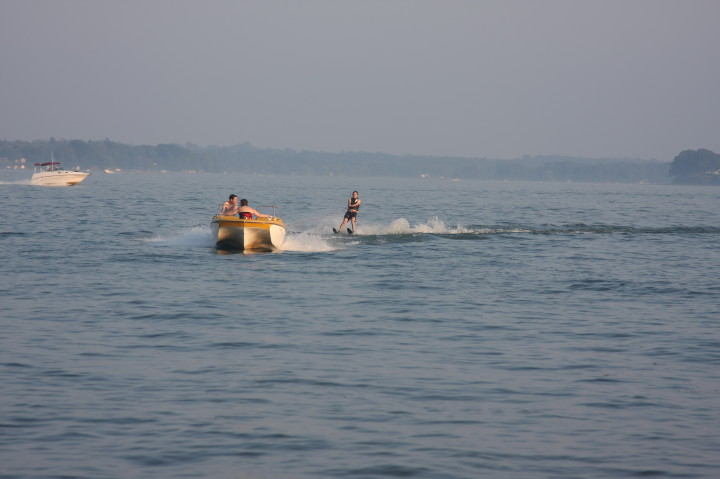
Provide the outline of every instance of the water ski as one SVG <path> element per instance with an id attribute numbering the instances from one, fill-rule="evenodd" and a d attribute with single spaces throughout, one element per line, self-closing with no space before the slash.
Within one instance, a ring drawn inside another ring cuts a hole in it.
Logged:
<path id="1" fill-rule="evenodd" d="M 354 234 L 353 230 L 349 228 L 347 228 L 347 233 L 350 235 Z"/>
<path id="2" fill-rule="evenodd" d="M 340 233 L 339 232 L 336 228 L 331 228 L 333 229 L 333 233 L 336 234 Z"/>

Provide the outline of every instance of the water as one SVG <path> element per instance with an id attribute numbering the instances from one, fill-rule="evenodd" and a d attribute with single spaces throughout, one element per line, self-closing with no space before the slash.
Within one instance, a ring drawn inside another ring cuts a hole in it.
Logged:
<path id="1" fill-rule="evenodd" d="M 720 189 L 676 186 L 485 182 L 421 179 L 246 177 L 241 175 L 95 174 L 76 188 L 30 187 L 24 174 L 0 172 L 2 266 L 0 344 L 0 478 L 208 477 L 219 478 L 516 478 L 719 477 L 720 435 L 720 280 Z M 276 203 L 290 230 L 284 252 L 235 255 L 214 249 L 208 223 L 216 208 L 232 192 L 255 204 Z M 340 223 L 347 197 L 356 188 L 363 200 L 356 236 L 327 234 Z"/>

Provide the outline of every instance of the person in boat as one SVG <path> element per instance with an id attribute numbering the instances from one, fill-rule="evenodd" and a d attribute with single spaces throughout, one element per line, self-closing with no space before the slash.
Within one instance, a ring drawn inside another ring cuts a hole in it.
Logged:
<path id="1" fill-rule="evenodd" d="M 240 203 L 240 207 L 238 209 L 239 217 L 245 219 L 253 219 L 253 216 L 257 218 L 270 218 L 272 216 L 260 213 L 248 205 L 248 199 L 241 199 Z"/>
<path id="2" fill-rule="evenodd" d="M 352 230 L 347 232 L 355 232 L 357 215 L 361 204 L 361 201 L 358 196 L 358 191 L 353 191 L 352 196 L 348 199 L 348 203 L 347 210 L 345 214 L 341 225 L 338 230 L 333 229 L 335 233 L 342 231 L 346 224 L 350 221 L 352 226 Z"/>
<path id="3" fill-rule="evenodd" d="M 223 204 L 219 214 L 227 216 L 233 216 L 237 214 L 239 209 L 237 202 L 237 195 L 231 194 L 228 200 Z"/>

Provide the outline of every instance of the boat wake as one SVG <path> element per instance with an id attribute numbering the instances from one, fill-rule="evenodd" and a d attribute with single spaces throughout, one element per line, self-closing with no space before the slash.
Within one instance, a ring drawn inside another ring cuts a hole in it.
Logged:
<path id="1" fill-rule="evenodd" d="M 287 235 L 282 246 L 282 251 L 305 252 L 327 252 L 334 251 L 338 249 L 337 245 L 331 244 L 326 237 L 310 233 L 304 232 L 302 233 L 291 233 Z"/>
<path id="2" fill-rule="evenodd" d="M 363 224 L 358 227 L 358 233 L 364 235 L 395 235 L 418 234 L 462 234 L 476 232 L 463 226 L 449 226 L 439 218 L 433 217 L 426 222 L 413 225 L 405 218 L 401 218 L 394 220 L 388 225 L 376 224 Z"/>
<path id="3" fill-rule="evenodd" d="M 425 233 L 426 234 L 453 234 L 472 233 L 477 231 L 461 226 L 449 226 L 439 218 L 433 217 L 426 222 L 413 225 L 405 218 L 399 218 L 385 224 L 381 223 L 359 222 L 356 233 L 359 235 L 368 236 L 401 235 Z M 329 235 L 334 236 L 332 233 L 333 227 L 337 227 L 336 217 L 315 221 L 315 224 L 305 229 L 301 229 L 299 234 L 314 235 L 322 237 Z M 335 236 L 335 238 L 348 236 L 344 232 L 339 236 Z M 309 222 L 303 223 L 295 223 L 295 225 L 306 224 Z"/>
<path id="4" fill-rule="evenodd" d="M 395 219 L 388 223 L 363 223 L 358 226 L 357 234 L 350 236 L 346 234 L 335 235 L 327 232 L 333 230 L 330 222 L 323 226 L 318 226 L 306 231 L 289 231 L 280 250 L 290 252 L 331 252 L 344 249 L 367 236 L 437 235 L 471 239 L 491 235 L 511 235 L 518 234 L 541 235 L 628 234 L 695 234 L 699 233 L 720 234 L 720 227 L 704 227 L 700 228 L 690 227 L 649 228 L 614 225 L 590 225 L 582 224 L 526 226 L 522 225 L 448 225 L 439 218 L 435 217 L 424 222 L 412 224 L 405 218 Z M 141 240 L 163 246 L 181 248 L 215 248 L 215 243 L 210 228 L 205 226 L 197 226 L 166 234 L 160 234 Z"/>
<path id="5" fill-rule="evenodd" d="M 422 234 L 449 236 L 455 235 L 468 237 L 490 235 L 524 234 L 539 235 L 627 234 L 692 234 L 703 233 L 716 234 L 720 233 L 720 228 L 716 227 L 671 226 L 665 228 L 621 225 L 591 224 L 578 223 L 557 225 L 553 224 L 530 225 L 514 224 L 479 225 L 475 224 L 467 225 L 449 225 L 437 217 L 433 217 L 423 222 L 412 224 L 405 218 L 399 218 L 384 224 L 380 223 L 364 222 L 358 224 L 356 234 L 352 237 L 365 236 L 424 235 Z M 308 232 L 324 236 L 328 235 L 343 238 L 348 238 L 344 233 L 338 236 L 332 235 L 331 231 L 335 223 L 328 222 L 313 228 Z"/>
<path id="6" fill-rule="evenodd" d="M 0 181 L 0 185 L 30 185 L 32 184 L 29 178 L 24 180 L 10 181 Z"/>
<path id="7" fill-rule="evenodd" d="M 143 239 L 143 241 L 156 244 L 160 246 L 165 246 L 179 248 L 215 248 L 215 242 L 210 228 L 205 226 L 198 226 L 166 234 L 159 234 L 149 238 Z M 303 252 L 328 252 L 338 250 L 338 245 L 331 244 L 326 237 L 310 233 L 289 233 L 285 238 L 281 249 L 282 251 Z"/>
<path id="8" fill-rule="evenodd" d="M 198 226 L 167 234 L 168 235 L 161 234 L 142 240 L 151 243 L 155 243 L 161 246 L 180 247 L 194 248 L 197 247 L 214 247 L 215 243 L 210 228 L 205 226 Z"/>

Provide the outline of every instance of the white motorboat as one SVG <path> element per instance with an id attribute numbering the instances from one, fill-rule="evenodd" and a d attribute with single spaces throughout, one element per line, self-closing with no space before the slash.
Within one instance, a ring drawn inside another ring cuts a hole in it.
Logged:
<path id="1" fill-rule="evenodd" d="M 31 184 L 47 186 L 71 186 L 76 185 L 84 180 L 91 173 L 74 170 L 76 171 L 62 169 L 59 162 L 52 161 L 44 163 L 34 163 L 34 171 L 31 180 Z"/>
<path id="2" fill-rule="evenodd" d="M 254 250 L 275 251 L 280 250 L 286 236 L 286 228 L 282 220 L 276 216 L 277 208 L 273 205 L 261 205 L 257 208 L 268 207 L 273 207 L 273 215 L 265 218 L 250 219 L 218 214 L 212 218 L 211 227 L 217 247 L 244 250 Z"/>

